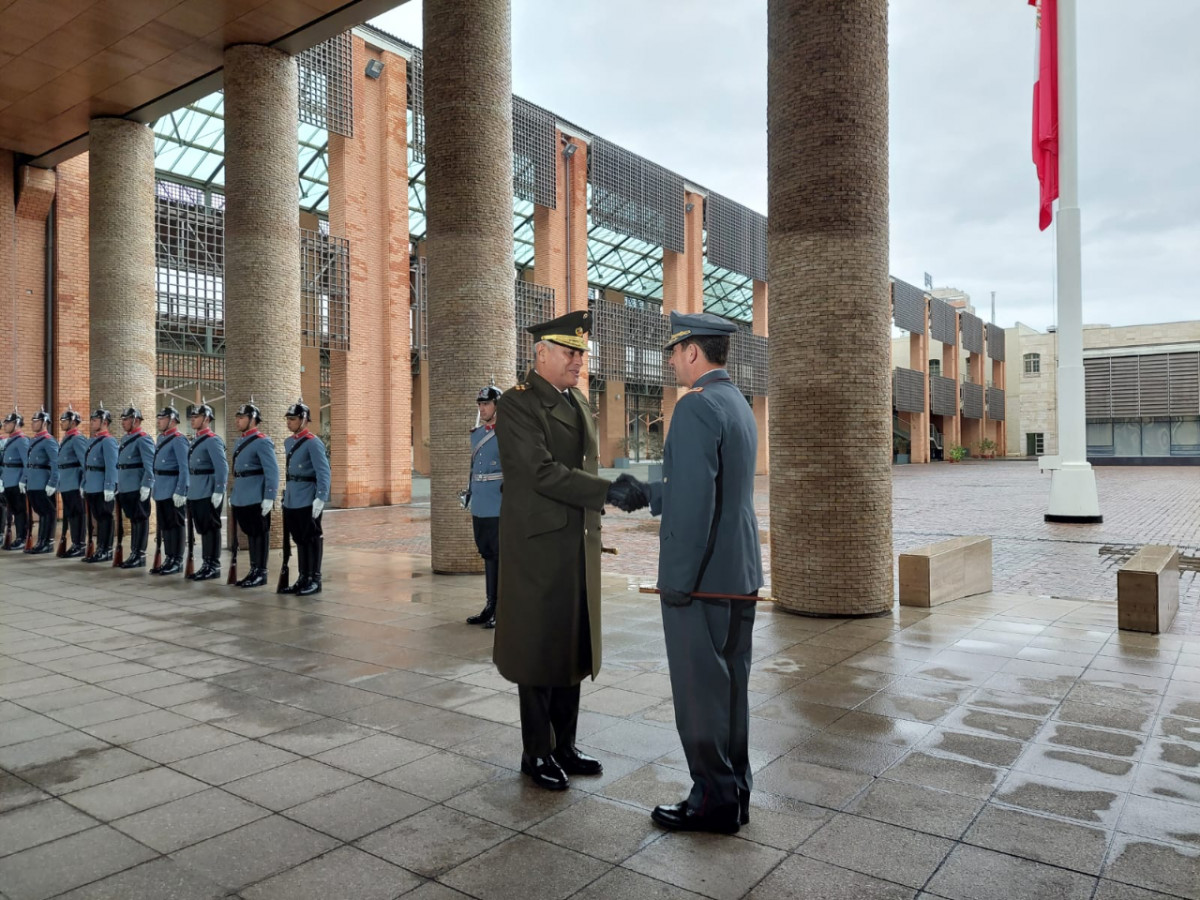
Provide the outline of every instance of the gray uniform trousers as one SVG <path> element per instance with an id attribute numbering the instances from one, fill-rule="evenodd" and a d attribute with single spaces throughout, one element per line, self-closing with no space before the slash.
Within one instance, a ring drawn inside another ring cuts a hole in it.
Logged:
<path id="1" fill-rule="evenodd" d="M 702 815 L 738 804 L 740 795 L 748 797 L 753 784 L 748 755 L 749 718 L 748 681 L 751 665 L 751 641 L 757 604 L 744 600 L 708 600 L 696 598 L 687 606 L 678 607 L 661 604 L 677 727 L 694 784 L 687 805 Z"/>

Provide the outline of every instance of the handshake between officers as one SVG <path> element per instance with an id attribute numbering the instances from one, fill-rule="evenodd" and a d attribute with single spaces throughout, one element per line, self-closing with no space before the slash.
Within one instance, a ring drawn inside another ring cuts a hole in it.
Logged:
<path id="1" fill-rule="evenodd" d="M 119 415 L 120 441 L 109 432 L 114 416 L 100 403 L 89 417 L 89 438 L 80 433 L 83 417 L 70 406 L 60 415 L 61 442 L 50 431 L 52 416 L 44 408 L 32 417 L 32 434 L 24 433 L 25 419 L 16 408 L 0 422 L 0 531 L 4 532 L 3 549 L 131 569 L 147 568 L 152 507 L 157 531 L 152 576 L 184 575 L 189 581 L 215 580 L 222 574 L 221 537 L 223 524 L 229 526 L 235 542 L 243 534 L 249 550 L 249 568 L 240 580 L 235 577 L 237 552 L 232 552 L 229 583 L 245 589 L 267 585 L 272 512 L 280 493 L 283 474 L 284 547 L 278 592 L 306 596 L 321 592 L 323 544 L 321 518 L 330 494 L 330 467 L 323 442 L 309 430 L 311 410 L 301 399 L 287 408 L 286 472 L 281 474 L 274 441 L 261 430 L 262 415 L 252 398 L 233 415 L 239 437 L 228 459 L 224 440 L 212 430 L 215 412 L 205 401 L 187 410 L 193 438 L 180 431 L 180 412 L 171 404 L 157 413 L 157 442 L 143 428 L 143 412 L 131 402 Z M 292 543 L 298 556 L 298 578 L 292 583 L 289 576 Z M 55 554 L 54 539 L 61 497 L 62 534 Z M 200 536 L 200 565 L 196 567 L 196 534 Z M 128 556 L 124 554 L 126 531 L 129 536 Z"/>

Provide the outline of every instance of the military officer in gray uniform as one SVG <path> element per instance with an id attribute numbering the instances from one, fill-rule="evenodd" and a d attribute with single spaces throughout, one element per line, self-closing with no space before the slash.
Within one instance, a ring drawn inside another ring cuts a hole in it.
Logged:
<path id="1" fill-rule="evenodd" d="M 285 440 L 286 464 L 286 482 L 283 503 L 284 520 L 291 538 L 296 544 L 300 574 L 298 580 L 283 591 L 304 596 L 319 593 L 322 588 L 321 573 L 323 550 L 322 512 L 329 499 L 331 483 L 330 467 L 322 441 L 309 430 L 310 408 L 300 399 L 286 411 L 287 426 L 292 435 Z"/>
<path id="2" fill-rule="evenodd" d="M 65 558 L 82 558 L 85 553 L 85 534 L 84 503 L 82 489 L 86 463 L 87 440 L 78 430 L 82 417 L 69 405 L 59 418 L 64 429 L 58 454 L 59 491 L 62 501 L 64 527 L 69 533 L 71 545 L 65 552 Z"/>
<path id="3" fill-rule="evenodd" d="M 748 755 L 748 688 L 755 609 L 754 597 L 763 583 L 760 543 L 753 499 L 757 452 L 757 428 L 751 408 L 724 368 L 734 324 L 712 314 L 681 315 L 672 311 L 667 349 L 678 382 L 689 389 L 676 403 L 664 449 L 662 482 L 649 485 L 634 482 L 640 496 L 629 507 L 649 505 L 652 513 L 661 516 L 658 582 L 677 725 L 693 781 L 692 791 L 683 802 L 655 807 L 653 821 L 669 829 L 733 833 L 749 820 L 751 777 Z M 720 599 L 696 597 L 700 592 Z"/>
<path id="4" fill-rule="evenodd" d="M 270 515 L 278 491 L 279 470 L 273 441 L 257 428 L 261 423 L 261 411 L 251 402 L 240 407 L 235 414 L 235 424 L 241 435 L 235 446 L 233 457 L 233 485 L 231 497 L 231 509 L 239 529 L 247 535 L 251 565 L 249 573 L 235 584 L 243 588 L 258 587 L 266 584 L 271 520 Z"/>
<path id="5" fill-rule="evenodd" d="M 189 452 L 188 506 L 195 529 L 201 536 L 203 566 L 192 574 L 191 579 L 197 581 L 214 579 L 220 577 L 220 539 L 221 523 L 220 508 L 224 501 L 228 474 L 228 466 L 224 441 L 210 429 L 215 415 L 211 407 L 203 403 L 189 410 L 189 422 L 195 433 Z"/>
<path id="6" fill-rule="evenodd" d="M 2 430 L 6 440 L 3 450 L 0 484 L 3 488 L 4 499 L 15 526 L 14 539 L 4 548 L 10 550 L 23 550 L 28 526 L 26 500 L 19 487 L 28 451 L 29 438 L 22 433 L 23 417 L 15 408 L 3 421 Z M 0 525 L 7 525 L 7 521 Z"/>
<path id="7" fill-rule="evenodd" d="M 26 552 L 39 555 L 51 553 L 57 514 L 57 504 L 54 498 L 57 491 L 59 478 L 58 467 L 59 444 L 46 427 L 51 415 L 42 408 L 33 417 L 34 434 L 30 441 L 25 467 L 20 484 L 20 491 L 28 497 L 33 513 L 38 516 L 38 535 L 36 543 Z"/>
<path id="8" fill-rule="evenodd" d="M 479 614 L 467 618 L 467 624 L 480 624 L 486 629 L 494 628 L 499 570 L 499 520 L 501 501 L 502 475 L 498 444 L 495 438 L 496 402 L 503 394 L 496 386 L 490 385 L 481 389 L 477 397 L 479 425 L 471 431 L 472 452 L 470 481 L 467 491 L 467 501 L 472 517 L 474 537 L 477 548 L 485 564 L 485 606 Z"/>
<path id="9" fill-rule="evenodd" d="M 185 512 L 189 480 L 188 461 L 189 442 L 179 429 L 180 415 L 173 406 L 166 406 L 157 414 L 156 423 L 159 433 L 154 453 L 154 471 L 155 479 L 152 493 L 157 515 L 157 525 L 166 553 L 161 567 L 151 569 L 149 574 L 164 576 L 179 574 L 183 571 L 185 535 Z"/>
<path id="10" fill-rule="evenodd" d="M 126 520 L 130 523 L 130 554 L 118 567 L 125 569 L 145 567 L 149 528 L 150 498 L 154 483 L 154 465 L 155 445 L 153 440 L 142 428 L 142 411 L 131 404 L 121 415 L 121 425 L 126 435 L 120 441 L 118 456 L 118 502 Z"/>
<path id="11" fill-rule="evenodd" d="M 83 562 L 92 564 L 112 561 L 113 521 L 117 482 L 118 445 L 116 439 L 108 432 L 112 414 L 105 409 L 102 403 L 93 412 L 90 418 L 91 437 L 85 455 L 85 476 L 83 489 L 87 502 L 88 513 L 95 523 L 96 537 L 94 553 L 83 558 Z"/>

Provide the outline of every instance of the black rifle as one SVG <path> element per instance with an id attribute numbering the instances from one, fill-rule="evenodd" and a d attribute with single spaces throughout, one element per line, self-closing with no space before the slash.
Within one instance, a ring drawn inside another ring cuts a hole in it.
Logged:
<path id="1" fill-rule="evenodd" d="M 27 491 L 25 492 L 26 514 L 26 535 L 24 547 L 24 552 L 29 552 L 33 546 L 32 531 L 33 533 L 33 524 L 31 500 Z"/>
<path id="2" fill-rule="evenodd" d="M 239 545 L 236 517 L 231 506 L 228 510 L 232 533 L 231 558 L 227 580 L 227 585 L 235 585 L 237 581 L 237 565 L 238 543 Z"/>
<path id="3" fill-rule="evenodd" d="M 63 507 L 62 530 L 59 543 L 56 554 L 57 558 L 62 558 L 66 556 L 67 549 L 66 542 L 68 527 L 68 523 L 66 518 L 65 503 Z M 58 494 L 51 501 L 53 508 L 52 514 L 57 518 L 58 502 Z"/>
<path id="4" fill-rule="evenodd" d="M 162 557 L 162 545 L 161 522 L 161 517 L 156 517 L 156 550 L 153 565 L 153 569 L 161 569 L 163 564 Z"/>
<path id="5" fill-rule="evenodd" d="M 277 593 L 285 593 L 290 579 L 289 565 L 292 551 L 290 533 L 286 516 L 286 510 L 283 510 L 283 541 L 282 562 L 277 589 Z"/>
<path id="6" fill-rule="evenodd" d="M 86 494 L 83 494 L 84 500 L 87 536 L 86 557 L 91 557 L 95 555 L 95 549 L 93 535 L 93 521 L 89 502 Z"/>
<path id="7" fill-rule="evenodd" d="M 113 557 L 112 566 L 119 567 L 124 561 L 123 547 L 124 533 L 124 524 L 119 496 L 114 497 L 117 528 L 117 543 Z"/>
<path id="8" fill-rule="evenodd" d="M 185 571 L 185 577 L 190 578 L 194 573 L 194 548 L 195 538 L 194 521 L 191 512 L 190 503 L 186 503 L 185 506 L 188 534 L 188 553 Z"/>

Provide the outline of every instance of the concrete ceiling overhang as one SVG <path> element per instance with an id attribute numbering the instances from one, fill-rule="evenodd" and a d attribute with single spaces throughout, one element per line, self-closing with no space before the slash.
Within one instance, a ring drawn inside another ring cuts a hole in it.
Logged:
<path id="1" fill-rule="evenodd" d="M 401 4 L 406 0 L 101 0 L 0 0 L 0 148 L 14 151 L 31 164 L 49 167 L 86 149 L 90 119 L 103 116 L 123 117 L 147 123 L 222 87 L 223 49 L 236 43 L 266 44 L 294 55 Z"/>

